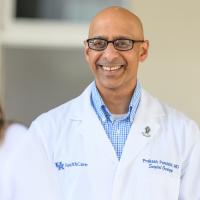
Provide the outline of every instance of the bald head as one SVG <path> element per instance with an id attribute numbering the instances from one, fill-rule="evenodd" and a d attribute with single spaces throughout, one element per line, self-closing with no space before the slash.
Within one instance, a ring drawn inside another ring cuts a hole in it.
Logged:
<path id="1" fill-rule="evenodd" d="M 142 24 L 140 20 L 135 14 L 124 8 L 116 6 L 112 6 L 114 7 L 109 7 L 99 12 L 92 20 L 89 29 L 89 34 L 88 32 L 89 37 L 92 37 L 98 32 L 102 34 L 105 32 L 103 31 L 109 30 L 113 27 L 113 32 L 118 30 L 117 29 L 117 25 L 121 31 L 124 31 L 124 34 L 128 34 L 131 30 L 134 38 L 132 39 L 144 39 L 143 29 Z M 101 31 L 100 28 L 104 28 Z"/>

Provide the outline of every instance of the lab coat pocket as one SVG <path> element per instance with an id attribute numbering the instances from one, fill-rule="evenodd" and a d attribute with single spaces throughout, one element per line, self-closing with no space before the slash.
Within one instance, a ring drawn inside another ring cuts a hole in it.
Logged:
<path id="1" fill-rule="evenodd" d="M 156 173 L 155 172 L 150 175 L 149 184 L 150 194 L 151 192 L 152 197 L 155 197 L 152 199 L 161 200 L 159 199 L 166 200 L 177 200 L 178 198 L 180 184 L 180 180 L 179 176 L 175 174 L 171 174 L 168 172 L 166 173 L 161 171 Z"/>
<path id="2" fill-rule="evenodd" d="M 137 197 L 144 200 L 154 199 L 155 200 L 178 200 L 179 191 L 180 185 L 180 174 L 181 168 L 179 164 L 179 161 L 178 163 L 169 159 L 164 159 L 160 157 L 158 158 L 150 159 L 146 159 L 144 156 L 141 160 L 140 158 L 140 164 L 135 166 L 134 170 L 142 173 L 135 174 L 134 179 L 134 183 L 137 183 L 137 191 L 139 191 L 139 188 L 143 188 L 145 192 L 141 194 L 137 193 Z M 140 176 L 137 175 L 140 174 Z"/>
<path id="3" fill-rule="evenodd" d="M 68 199 L 81 199 L 81 195 L 83 195 L 85 191 L 89 192 L 89 187 L 86 186 L 90 185 L 88 178 L 88 163 L 84 160 L 82 161 L 66 161 L 64 165 L 64 170 L 60 171 L 58 171 L 58 175 L 61 183 L 61 187 L 62 187 L 65 194 L 64 194 L 67 198 Z"/>

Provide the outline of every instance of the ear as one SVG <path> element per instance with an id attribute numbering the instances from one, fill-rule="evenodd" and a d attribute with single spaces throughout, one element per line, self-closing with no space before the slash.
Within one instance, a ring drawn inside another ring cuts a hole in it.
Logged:
<path id="1" fill-rule="evenodd" d="M 146 40 L 141 44 L 139 54 L 139 61 L 142 62 L 146 59 L 148 55 L 149 46 L 149 42 L 150 41 Z"/>
<path id="2" fill-rule="evenodd" d="M 84 53 L 86 61 L 89 62 L 89 56 L 88 55 L 89 49 L 88 45 L 86 41 L 84 41 Z"/>

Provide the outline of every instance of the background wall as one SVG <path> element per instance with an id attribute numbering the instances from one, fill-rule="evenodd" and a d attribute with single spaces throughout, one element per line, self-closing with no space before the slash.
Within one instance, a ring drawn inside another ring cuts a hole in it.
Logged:
<path id="1" fill-rule="evenodd" d="M 4 2 L 0 1 L 0 102 L 2 99 L 2 94 L 1 96 L 2 92 L 2 73 L 1 72 L 2 68 L 2 64 L 1 51 L 2 36 L 3 22 L 3 3 Z"/>
<path id="2" fill-rule="evenodd" d="M 82 91 L 89 83 L 92 79 L 92 76 L 89 72 L 89 67 L 87 66 L 83 56 L 83 49 L 75 48 L 41 48 L 15 47 L 17 48 L 9 47 L 3 48 L 5 86 L 4 97 L 5 101 L 4 106 L 8 118 L 17 119 L 28 125 L 33 119 L 41 113 L 61 104 L 80 94 Z"/>
<path id="3" fill-rule="evenodd" d="M 200 2 L 196 0 L 189 1 L 173 0 L 164 1 L 156 0 L 151 1 L 141 0 L 139 1 L 133 0 L 133 9 L 136 13 L 143 21 L 146 37 L 150 42 L 150 48 L 149 57 L 140 67 L 139 75 L 144 87 L 154 95 L 172 106 L 185 113 L 195 120 L 200 124 L 200 96 L 199 91 L 200 81 L 199 77 L 200 73 L 200 41 L 199 37 L 200 33 L 200 11 L 199 13 Z M 5 85 L 4 104 L 8 118 L 15 118 L 27 124 L 39 114 L 52 108 L 79 94 L 83 89 L 92 79 L 92 77 L 84 60 L 82 48 L 75 48 L 71 49 L 65 48 L 18 47 L 10 46 L 4 46 L 3 51 L 3 66 Z"/>
<path id="4" fill-rule="evenodd" d="M 139 1 L 133 0 L 134 5 L 134 9 L 141 18 L 145 27 L 146 38 L 150 40 L 150 51 L 148 60 L 140 66 L 140 78 L 142 81 L 145 88 L 153 94 L 169 104 L 190 116 L 200 124 L 200 88 L 200 37 L 199 39 L 200 31 L 200 14 L 199 9 L 200 5 L 200 1 L 196 0 L 189 1 L 183 0 L 175 0 L 163 1 L 157 0 L 149 1 L 141 0 Z"/>

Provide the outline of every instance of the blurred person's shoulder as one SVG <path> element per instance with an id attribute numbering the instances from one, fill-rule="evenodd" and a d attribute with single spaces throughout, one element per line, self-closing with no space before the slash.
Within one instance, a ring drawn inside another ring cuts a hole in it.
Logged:
<path id="1" fill-rule="evenodd" d="M 27 132 L 27 128 L 22 124 L 18 123 L 12 123 L 8 125 L 5 131 L 5 134 L 6 138 L 13 137 L 11 138 L 16 138 L 14 137 L 18 138 L 20 137 Z"/>
<path id="2" fill-rule="evenodd" d="M 5 130 L 3 143 L 2 143 L 0 151 L 5 154 L 10 155 L 14 153 L 15 151 L 20 145 L 24 140 L 26 138 L 27 128 L 23 125 L 19 123 L 12 123 L 8 125 Z"/>

